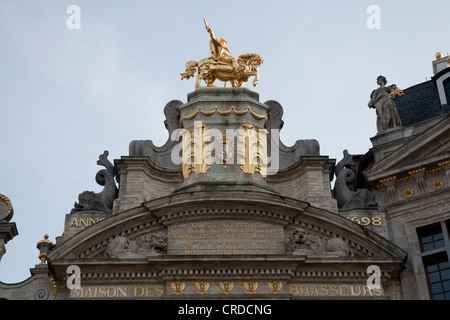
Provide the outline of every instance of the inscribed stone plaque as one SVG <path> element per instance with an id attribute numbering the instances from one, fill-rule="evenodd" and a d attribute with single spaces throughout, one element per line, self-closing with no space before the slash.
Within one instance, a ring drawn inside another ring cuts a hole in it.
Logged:
<path id="1" fill-rule="evenodd" d="M 168 234 L 168 254 L 181 255 L 220 255 L 273 254 L 285 254 L 283 228 L 280 226 L 257 221 L 221 220 L 217 221 L 196 222 L 181 224 L 169 227 Z"/>
<path id="2" fill-rule="evenodd" d="M 66 214 L 65 221 L 65 225 L 64 229 L 63 238 L 65 240 L 71 237 L 77 233 L 111 216 L 111 213 L 107 213 L 95 211 L 84 211 L 82 212 L 78 212 L 70 214 Z"/>

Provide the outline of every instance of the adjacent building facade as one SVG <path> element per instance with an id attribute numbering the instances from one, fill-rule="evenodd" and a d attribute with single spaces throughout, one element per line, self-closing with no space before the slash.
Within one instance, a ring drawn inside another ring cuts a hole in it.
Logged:
<path id="1" fill-rule="evenodd" d="M 258 93 L 245 88 L 200 88 L 187 95 L 187 102 L 172 100 L 165 107 L 166 125 L 170 138 L 163 146 L 155 146 L 151 140 L 131 141 L 128 155 L 110 162 L 107 151 L 100 155 L 97 164 L 104 167 L 96 176 L 97 182 L 105 187 L 101 193 L 82 191 L 72 211 L 66 215 L 64 231 L 54 244 L 45 239 L 38 243 L 41 263 L 31 269 L 32 277 L 18 284 L 0 284 L 0 297 L 8 299 L 429 299 L 450 299 L 449 233 L 450 207 L 450 122 L 447 102 L 450 97 L 450 70 L 447 59 L 440 56 L 433 63 L 435 76 L 430 81 L 402 90 L 394 86 L 387 86 L 385 77 L 378 78 L 379 87 L 371 94 L 369 105 L 377 111 L 378 134 L 371 138 L 373 147 L 364 154 L 351 156 L 345 149 L 339 161 L 320 154 L 319 142 L 315 140 L 299 140 L 292 146 L 285 146 L 278 136 L 283 124 L 283 107 L 275 100 L 260 102 Z"/>

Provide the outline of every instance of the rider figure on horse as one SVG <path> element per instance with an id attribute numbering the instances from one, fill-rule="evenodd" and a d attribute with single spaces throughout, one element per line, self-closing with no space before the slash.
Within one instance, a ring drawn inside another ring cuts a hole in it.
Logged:
<path id="1" fill-rule="evenodd" d="M 204 18 L 205 25 L 207 30 L 211 37 L 210 46 L 211 57 L 216 61 L 220 62 L 224 62 L 228 64 L 233 66 L 234 70 L 237 72 L 243 69 L 239 65 L 236 58 L 232 57 L 227 47 L 228 42 L 224 37 L 219 40 L 215 37 L 212 29 L 207 23 Z"/>

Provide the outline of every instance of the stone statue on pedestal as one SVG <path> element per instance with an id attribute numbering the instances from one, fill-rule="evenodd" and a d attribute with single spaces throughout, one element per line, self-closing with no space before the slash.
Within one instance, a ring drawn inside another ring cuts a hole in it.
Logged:
<path id="1" fill-rule="evenodd" d="M 377 83 L 380 87 L 375 90 L 371 94 L 371 99 L 368 104 L 369 108 L 375 108 L 377 116 L 377 128 L 378 132 L 393 128 L 402 126 L 401 121 L 397 112 L 396 105 L 396 101 L 397 97 L 403 95 L 403 91 L 401 90 L 394 84 L 390 86 L 386 86 L 387 81 L 385 77 L 380 75 L 377 79 Z"/>

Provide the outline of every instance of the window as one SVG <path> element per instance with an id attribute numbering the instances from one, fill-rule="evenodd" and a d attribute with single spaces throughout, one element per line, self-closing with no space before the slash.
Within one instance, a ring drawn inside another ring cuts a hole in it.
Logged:
<path id="1" fill-rule="evenodd" d="M 421 228 L 417 229 L 422 252 L 421 255 L 426 273 L 430 296 L 431 299 L 436 300 L 450 300 L 450 265 L 449 261 L 450 251 L 449 229 L 450 221 L 442 221 L 442 222 Z"/>
<path id="2" fill-rule="evenodd" d="M 427 227 L 419 231 L 419 240 L 420 238 L 422 252 L 430 251 L 436 249 L 443 248 L 445 245 L 442 229 L 440 223 L 429 227 Z"/>
<path id="3" fill-rule="evenodd" d="M 450 300 L 450 267 L 449 260 L 445 252 L 437 255 L 433 255 L 429 257 L 423 259 L 428 281 L 431 296 L 433 300 Z"/>

